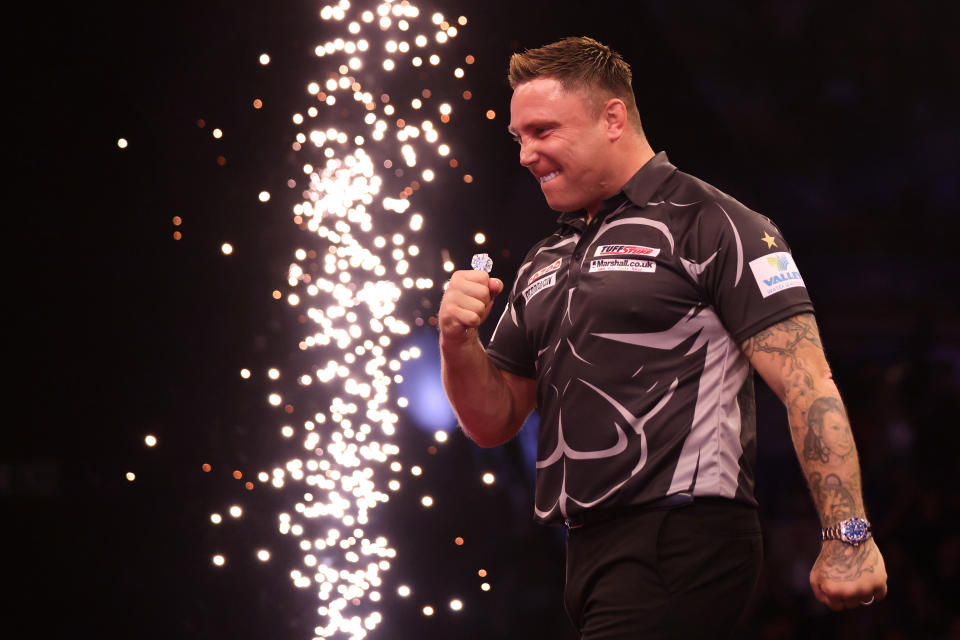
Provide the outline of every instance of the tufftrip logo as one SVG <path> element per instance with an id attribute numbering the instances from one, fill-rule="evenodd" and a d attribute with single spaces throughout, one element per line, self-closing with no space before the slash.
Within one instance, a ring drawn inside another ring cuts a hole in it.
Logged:
<path id="1" fill-rule="evenodd" d="M 598 247 L 595 253 L 596 257 L 609 256 L 627 256 L 650 257 L 655 257 L 659 255 L 661 249 L 638 245 L 622 245 L 602 245 Z"/>

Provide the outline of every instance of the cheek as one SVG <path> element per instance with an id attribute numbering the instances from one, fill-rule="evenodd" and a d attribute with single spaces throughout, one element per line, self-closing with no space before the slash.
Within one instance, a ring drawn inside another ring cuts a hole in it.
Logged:
<path id="1" fill-rule="evenodd" d="M 846 432 L 845 425 L 838 420 L 836 421 L 828 421 L 824 426 L 824 437 L 830 447 L 838 453 L 845 454 L 850 446 L 845 436 Z"/>
<path id="2" fill-rule="evenodd" d="M 584 170 L 594 174 L 602 174 L 605 172 L 606 162 L 609 157 L 609 149 L 602 142 L 595 139 L 591 139 L 578 147 L 577 152 L 580 164 Z"/>

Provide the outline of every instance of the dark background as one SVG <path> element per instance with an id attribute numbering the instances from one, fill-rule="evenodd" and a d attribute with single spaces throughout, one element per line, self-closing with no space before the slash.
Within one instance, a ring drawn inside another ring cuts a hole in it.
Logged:
<path id="1" fill-rule="evenodd" d="M 312 590 L 294 590 L 287 574 L 300 553 L 275 531 L 282 499 L 297 493 L 258 486 L 253 492 L 230 476 L 279 465 L 293 449 L 276 435 L 282 417 L 264 401 L 266 367 L 293 373 L 302 329 L 294 313 L 269 292 L 282 289 L 293 249 L 312 241 L 288 220 L 297 195 L 283 185 L 305 159 L 290 152 L 290 119 L 308 103 L 304 87 L 327 71 L 312 52 L 317 43 L 345 33 L 316 17 L 319 5 L 307 1 L 20 5 L 5 19 L 5 186 L 8 407 L 0 441 L 0 511 L 5 542 L 0 574 L 8 592 L 3 637 L 309 638 L 319 621 Z M 506 134 L 509 91 L 503 78 L 509 53 L 570 35 L 593 35 L 634 65 L 634 85 L 649 140 L 681 167 L 773 218 L 788 238 L 817 308 L 828 356 L 844 393 L 862 458 L 867 506 L 890 574 L 890 598 L 868 609 L 834 615 L 815 602 L 805 580 L 817 550 L 817 522 L 788 439 L 783 411 L 765 387 L 760 392 L 758 493 L 766 534 L 766 567 L 746 638 L 960 638 L 957 602 L 960 537 L 956 532 L 960 326 L 957 281 L 958 111 L 955 3 L 879 0 L 870 4 L 807 0 L 761 3 L 712 2 L 440 2 L 421 6 L 424 22 L 435 9 L 471 20 L 456 39 L 444 47 L 450 56 L 476 56 L 455 90 L 450 75 L 398 77 L 396 88 L 430 86 L 438 93 L 470 88 L 472 101 L 456 100 L 453 122 L 443 129 L 461 166 L 443 170 L 411 199 L 427 220 L 416 271 L 442 282 L 441 250 L 463 266 L 473 251 L 473 231 L 485 231 L 497 274 L 509 281 L 526 248 L 552 229 L 553 216 Z M 531 523 L 529 457 L 520 443 L 480 451 L 454 431 L 446 445 L 402 420 L 397 440 L 406 464 L 422 464 L 423 478 L 403 477 L 408 487 L 374 514 L 401 554 L 386 577 L 380 609 L 386 619 L 375 638 L 566 638 L 572 636 L 560 605 L 562 532 Z M 410 298 L 404 315 L 429 344 L 437 291 Z M 209 513 L 242 502 L 246 516 L 213 528 Z M 477 568 L 489 571 L 490 593 L 480 592 Z M 254 548 L 270 547 L 271 563 L 256 563 Z M 438 499 L 428 512 L 416 502 L 424 492 Z M 395 598 L 396 584 L 415 588 L 409 600 Z M 498 483 L 482 486 L 480 473 L 493 469 Z M 452 614 L 445 605 L 460 596 L 466 609 Z M 228 240 L 238 251 L 227 259 L 218 250 Z M 213 553 L 229 559 L 219 570 L 209 564 Z M 439 612 L 427 619 L 419 607 L 431 602 Z M 249 366 L 255 377 L 244 383 L 236 373 Z M 268 51 L 274 61 L 262 68 L 256 56 Z M 264 188 L 274 194 L 267 205 L 255 195 Z M 143 437 L 156 434 L 160 444 L 148 449 Z M 210 136 L 213 126 L 225 130 L 223 141 Z"/>

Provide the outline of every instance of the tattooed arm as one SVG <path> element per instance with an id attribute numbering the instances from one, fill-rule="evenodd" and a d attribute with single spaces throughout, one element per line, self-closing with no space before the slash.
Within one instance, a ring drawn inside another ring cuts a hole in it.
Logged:
<path id="1" fill-rule="evenodd" d="M 850 517 L 865 517 L 857 452 L 845 410 L 825 357 L 813 314 L 801 314 L 775 324 L 751 337 L 741 346 L 752 365 L 786 406 L 792 439 L 814 500 L 822 524 L 825 528 Z M 886 571 L 881 553 L 872 538 L 856 547 L 840 541 L 825 541 L 809 577 L 816 598 L 834 610 L 857 607 L 874 598 L 880 601 L 886 594 Z"/>

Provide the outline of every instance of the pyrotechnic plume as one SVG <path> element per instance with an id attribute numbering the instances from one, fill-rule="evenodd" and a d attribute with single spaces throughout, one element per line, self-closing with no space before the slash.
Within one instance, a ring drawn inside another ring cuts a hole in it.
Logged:
<path id="1" fill-rule="evenodd" d="M 452 123 L 454 102 L 472 97 L 459 85 L 473 56 L 447 57 L 445 47 L 468 21 L 464 16 L 451 21 L 440 13 L 425 14 L 407 0 L 359 6 L 345 0 L 321 8 L 322 33 L 336 36 L 315 46 L 318 76 L 305 86 L 303 107 L 291 116 L 296 129 L 290 144 L 300 159 L 301 174 L 287 183 L 303 195 L 292 207 L 290 219 L 304 233 L 282 284 L 273 295 L 287 302 L 305 333 L 290 340 L 291 350 L 299 350 L 304 368 L 290 373 L 271 368 L 268 403 L 283 413 L 280 435 L 303 446 L 300 454 L 258 475 L 259 482 L 284 490 L 277 495 L 297 497 L 276 516 L 279 532 L 299 549 L 302 561 L 289 572 L 294 586 L 317 591 L 319 620 L 316 637 L 364 638 L 384 620 L 377 606 L 386 597 L 410 597 L 409 584 L 383 594 L 384 575 L 399 552 L 391 543 L 383 522 L 371 523 L 371 512 L 422 469 L 404 462 L 396 437 L 406 399 L 390 392 L 402 379 L 402 362 L 420 356 L 419 348 L 403 344 L 411 329 L 401 303 L 406 292 L 433 289 L 433 279 L 415 274 L 420 249 L 414 240 L 429 218 L 416 207 L 416 192 L 436 179 L 438 172 L 459 167 L 443 132 Z M 271 557 L 269 549 L 257 549 L 257 557 L 266 563 Z M 227 559 L 218 552 L 212 563 L 222 567 Z M 455 598 L 449 608 L 458 612 L 464 604 Z M 270 55 L 264 52 L 258 63 L 271 65 Z M 420 500 L 425 509 L 434 503 L 429 495 Z M 432 616 L 434 607 L 425 603 L 422 613 Z M 260 202 L 271 201 L 271 193 L 262 191 Z M 213 513 L 214 525 L 223 518 Z"/>

